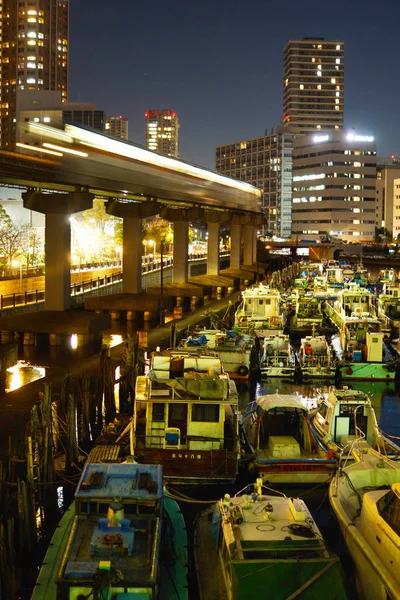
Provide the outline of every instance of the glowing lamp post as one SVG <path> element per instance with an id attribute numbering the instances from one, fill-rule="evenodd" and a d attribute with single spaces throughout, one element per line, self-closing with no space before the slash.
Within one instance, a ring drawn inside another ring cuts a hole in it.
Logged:
<path id="1" fill-rule="evenodd" d="M 153 260 L 155 260 L 156 256 L 156 242 L 153 240 L 149 240 L 148 239 L 147 244 L 153 248 Z"/>
<path id="2" fill-rule="evenodd" d="M 146 257 L 147 253 L 147 248 L 148 242 L 147 240 L 143 240 L 142 242 L 144 246 L 144 254 Z"/>

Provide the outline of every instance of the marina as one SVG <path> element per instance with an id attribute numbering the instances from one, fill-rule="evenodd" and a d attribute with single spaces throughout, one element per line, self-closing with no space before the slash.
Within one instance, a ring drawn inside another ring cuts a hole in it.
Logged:
<path id="1" fill-rule="evenodd" d="M 344 459 L 346 470 L 356 464 L 357 442 L 363 451 L 381 453 L 396 466 L 400 450 L 395 436 L 400 437 L 399 397 L 396 391 L 396 367 L 391 378 L 380 379 L 367 374 L 351 386 L 337 375 L 343 356 L 329 334 L 321 335 L 315 326 L 300 338 L 283 332 L 283 327 L 263 334 L 227 327 L 213 328 L 207 318 L 202 326 L 179 333 L 175 348 L 171 346 L 170 326 L 149 331 L 153 343 L 135 379 L 135 398 L 130 416 L 121 412 L 122 404 L 103 423 L 102 434 L 88 458 L 83 473 L 92 463 L 98 466 L 106 456 L 109 467 L 140 464 L 132 468 L 150 470 L 162 464 L 164 482 L 163 503 L 176 502 L 188 526 L 188 571 L 179 576 L 185 580 L 183 595 L 174 590 L 163 597 L 162 590 L 167 588 L 149 584 L 146 599 L 159 598 L 208 598 L 199 574 L 212 547 L 220 555 L 221 572 L 215 566 L 209 570 L 221 579 L 214 587 L 222 598 L 244 599 L 254 581 L 241 588 L 241 568 L 251 569 L 262 560 L 272 564 L 268 554 L 285 556 L 287 575 L 276 565 L 276 572 L 289 580 L 285 598 L 292 593 L 304 598 L 331 588 L 330 577 L 334 574 L 336 597 L 367 598 L 358 583 L 357 566 L 348 572 L 343 537 L 337 542 L 339 527 L 329 516 L 328 525 L 321 516 L 327 511 L 328 489 L 339 479 Z M 64 550 L 51 554 L 58 561 L 63 560 L 76 514 L 76 502 L 64 507 L 56 538 Z M 76 571 L 61 583 L 60 566 L 52 567 L 47 557 L 37 583 L 53 578 L 48 597 L 73 585 Z M 303 524 L 309 531 L 298 529 L 305 537 L 294 535 L 293 553 L 284 539 L 269 534 L 282 520 L 281 527 Z M 100 567 L 89 543 L 87 558 L 72 557 L 72 561 L 85 563 L 86 594 L 92 589 L 90 579 Z M 309 565 L 303 574 L 293 577 L 288 566 L 294 556 L 300 570 L 302 550 L 315 558 L 315 572 Z M 262 528 L 245 529 L 244 522 L 257 517 L 260 507 Z M 92 519 L 98 529 L 115 526 L 99 522 L 108 517 L 108 509 Z M 220 534 L 213 538 L 215 510 L 219 515 Z M 116 555 L 107 547 L 112 574 Z M 330 302 L 337 302 L 349 287 L 344 286 Z M 203 514 L 203 503 L 210 505 L 218 496 L 222 498 Z M 382 347 L 395 347 L 388 338 L 381 337 Z M 235 377 L 239 363 L 249 370 Z M 384 586 L 390 598 L 392 583 L 385 579 Z M 319 559 L 311 548 L 316 541 L 320 552 Z M 115 345 L 110 352 L 116 358 L 121 350 Z M 374 324 L 379 331 L 381 320 L 373 314 Z M 280 299 L 277 308 L 283 315 L 284 301 Z M 192 529 L 189 522 L 193 517 L 198 526 Z M 33 600 L 41 598 L 36 586 Z M 269 578 L 270 585 L 275 589 L 277 581 Z M 199 310 L 195 320 L 205 319 Z M 130 515 L 128 527 L 136 527 Z M 161 334 L 161 348 L 155 349 Z M 223 311 L 227 302 L 219 301 Z M 118 596 L 110 589 L 110 598 Z M 83 584 L 80 572 L 78 586 Z M 109 576 L 97 574 L 106 581 Z M 232 538 L 236 549 L 230 546 Z"/>

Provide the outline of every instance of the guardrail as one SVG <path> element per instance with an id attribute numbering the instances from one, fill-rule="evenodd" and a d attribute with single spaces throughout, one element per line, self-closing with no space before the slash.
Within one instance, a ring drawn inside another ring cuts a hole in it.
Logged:
<path id="1" fill-rule="evenodd" d="M 31 290 L 4 295 L 0 295 L 0 310 L 11 309 L 17 309 L 18 307 L 39 305 L 45 301 L 45 289 L 39 290 Z M 116 273 L 112 273 L 88 280 L 71 284 L 71 297 L 81 296 L 92 291 L 122 282 L 123 278 L 123 270 Z M 142 263 L 142 275 L 154 271 L 161 270 L 161 259 L 149 257 L 150 258 Z M 206 253 L 199 253 L 195 254 L 189 254 L 189 262 L 193 262 L 206 259 Z M 163 257 L 163 268 L 174 266 L 172 256 Z M 220 253 L 220 259 L 229 256 L 229 252 Z M 108 262 L 108 268 L 114 268 Z M 95 269 L 86 269 L 90 271 Z"/>

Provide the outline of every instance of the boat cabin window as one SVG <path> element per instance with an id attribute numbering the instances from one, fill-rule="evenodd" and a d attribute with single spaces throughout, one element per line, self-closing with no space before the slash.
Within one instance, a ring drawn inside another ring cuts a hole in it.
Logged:
<path id="1" fill-rule="evenodd" d="M 380 499 L 377 503 L 378 511 L 382 517 L 384 519 L 397 535 L 400 535 L 400 498 L 391 490 Z"/>
<path id="2" fill-rule="evenodd" d="M 163 403 L 154 403 L 152 407 L 152 420 L 154 421 L 158 421 L 162 422 L 165 421 L 165 404 Z"/>
<path id="3" fill-rule="evenodd" d="M 192 422 L 219 422 L 219 405 L 215 404 L 194 404 L 192 407 Z"/>

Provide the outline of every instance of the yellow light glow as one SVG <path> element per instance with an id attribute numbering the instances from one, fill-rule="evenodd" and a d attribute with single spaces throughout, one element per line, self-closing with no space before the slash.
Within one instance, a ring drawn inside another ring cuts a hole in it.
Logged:
<path id="1" fill-rule="evenodd" d="M 49 143 L 43 143 L 43 147 L 49 148 L 53 150 L 59 151 L 70 154 L 75 155 L 82 157 L 88 157 L 88 154 L 80 151 L 64 147 Z"/>
<path id="2" fill-rule="evenodd" d="M 56 156 L 62 157 L 63 155 L 62 153 L 37 147 L 32 146 L 22 143 L 19 142 L 15 144 L 17 145 L 15 146 L 23 148 L 36 152 L 40 152 L 53 155 Z"/>
<path id="3" fill-rule="evenodd" d="M 77 349 L 78 347 L 78 338 L 77 334 L 72 334 L 70 338 L 70 345 L 72 349 Z"/>

